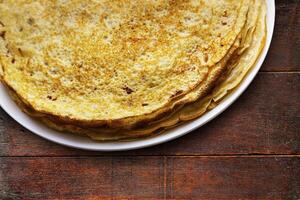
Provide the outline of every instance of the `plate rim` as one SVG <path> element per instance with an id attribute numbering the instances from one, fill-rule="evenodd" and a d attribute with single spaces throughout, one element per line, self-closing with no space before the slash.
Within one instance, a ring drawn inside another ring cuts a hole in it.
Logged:
<path id="1" fill-rule="evenodd" d="M 78 149 L 93 151 L 123 151 L 144 148 L 156 145 L 170 141 L 187 134 L 211 121 L 222 113 L 233 103 L 240 97 L 252 82 L 255 77 L 262 66 L 265 60 L 269 50 L 273 36 L 275 25 L 276 8 L 275 7 L 275 0 L 266 0 L 267 4 L 267 40 L 264 48 L 255 65 L 247 75 L 235 91 L 214 108 L 198 118 L 173 129 L 166 131 L 167 132 L 154 137 L 144 138 L 131 141 L 109 141 L 103 142 L 95 141 L 75 135 L 65 133 L 61 133 L 52 129 L 23 113 L 9 96 L 6 90 L 2 84 L 0 84 L 0 105 L 5 112 L 22 126 L 31 132 L 45 139 L 58 144 Z"/>

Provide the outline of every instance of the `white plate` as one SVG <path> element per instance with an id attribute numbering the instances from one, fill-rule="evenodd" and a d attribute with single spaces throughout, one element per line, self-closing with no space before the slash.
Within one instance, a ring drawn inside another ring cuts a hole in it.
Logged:
<path id="1" fill-rule="evenodd" d="M 184 135 L 202 126 L 220 114 L 234 102 L 245 90 L 250 84 L 258 72 L 266 56 L 272 39 L 275 20 L 275 0 L 267 0 L 268 7 L 267 18 L 267 30 L 268 32 L 266 45 L 261 55 L 256 64 L 248 74 L 240 85 L 230 96 L 225 99 L 216 107 L 202 116 L 192 121 L 186 123 L 165 133 L 155 137 L 142 139 L 134 141 L 130 141 L 122 142 L 118 141 L 114 142 L 101 142 L 93 141 L 88 138 L 81 137 L 70 134 L 61 133 L 51 129 L 23 113 L 9 96 L 4 86 L 0 84 L 0 105 L 7 113 L 19 123 L 32 132 L 50 141 L 71 147 L 88 150 L 103 151 L 113 151 L 137 149 L 154 145 L 169 141 Z"/>

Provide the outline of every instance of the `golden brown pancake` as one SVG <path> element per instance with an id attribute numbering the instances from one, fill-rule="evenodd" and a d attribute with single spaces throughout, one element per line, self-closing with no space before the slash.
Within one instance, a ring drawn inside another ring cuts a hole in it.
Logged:
<path id="1" fill-rule="evenodd" d="M 40 111 L 32 104 L 4 79 L 4 83 L 10 88 L 11 94 L 19 105 L 26 113 L 39 119 L 54 129 L 65 132 L 70 132 L 82 135 L 86 135 L 96 140 L 126 140 L 158 134 L 165 130 L 178 125 L 182 122 L 194 119 L 211 109 L 231 91 L 236 88 L 254 64 L 262 49 L 265 43 L 266 29 L 265 21 L 266 11 L 266 7 L 265 3 L 259 0 L 250 0 L 241 5 L 238 14 L 240 18 L 235 21 L 233 26 L 238 29 L 229 31 L 226 36 L 228 44 L 232 44 L 222 53 L 212 54 L 215 59 L 208 60 L 204 66 L 199 65 L 199 69 L 204 70 L 200 73 L 204 76 L 197 84 L 185 91 L 172 97 L 170 101 L 160 108 L 155 110 L 150 113 L 118 119 L 112 119 L 105 121 L 96 119 L 90 120 L 72 119 L 62 115 L 55 115 L 52 113 Z M 4 60 L 0 60 L 5 73 Z M 218 5 L 218 2 L 211 1 L 213 6 Z M 246 16 L 243 21 L 241 16 Z M 194 56 L 192 52 L 190 59 Z"/>
<path id="2" fill-rule="evenodd" d="M 113 127 L 123 127 L 133 125 L 141 121 L 149 121 L 170 110 L 177 104 L 195 101 L 199 97 L 205 95 L 224 70 L 221 65 L 217 65 L 229 51 L 245 24 L 251 0 L 235 1 L 218 0 L 194 1 L 94 1 L 88 3 L 84 1 L 21 1 L 1 1 L 0 10 L 1 32 L 6 33 L 0 44 L 0 55 L 3 72 L 3 81 L 8 85 L 28 104 L 37 112 L 51 115 L 62 121 L 94 126 L 105 125 Z M 198 87 L 198 93 L 189 97 L 185 97 L 192 91 Z"/>

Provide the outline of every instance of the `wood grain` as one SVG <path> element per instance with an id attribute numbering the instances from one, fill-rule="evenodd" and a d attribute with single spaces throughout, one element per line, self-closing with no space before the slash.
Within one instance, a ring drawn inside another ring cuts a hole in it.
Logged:
<path id="1" fill-rule="evenodd" d="M 0 181 L 0 199 L 24 199 L 28 200 L 33 199 L 92 199 L 133 198 L 138 197 L 142 199 L 148 198 L 157 199 L 164 197 L 164 158 L 155 157 L 146 159 L 133 157 L 127 158 L 107 158 L 102 158 L 0 158 L 0 166 L 2 174 L 2 181 Z"/>
<path id="2" fill-rule="evenodd" d="M 273 38 L 270 50 L 264 66 L 263 65 L 262 71 L 300 71 L 300 57 L 299 55 L 300 49 L 300 0 L 276 0 L 276 18 L 275 29 Z"/>
<path id="3" fill-rule="evenodd" d="M 1 199 L 106 199 L 215 199 L 295 199 L 300 198 L 300 167 L 300 158 L 295 156 L 291 157 L 261 157 L 257 156 L 235 157 L 155 157 L 113 157 L 53 158 L 0 158 L 0 166 L 4 180 L 0 182 Z"/>
<path id="4" fill-rule="evenodd" d="M 113 153 L 113 155 L 215 155 L 230 154 L 228 155 L 243 154 L 300 154 L 300 103 L 299 99 L 300 93 L 300 73 L 260 73 L 253 83 L 239 99 L 227 110 L 217 118 L 207 125 L 177 140 L 156 147 L 135 151 L 119 153 Z M 0 147 L 2 156 L 65 156 L 88 155 L 103 155 L 103 153 L 90 152 L 71 149 L 44 140 L 24 129 L 13 120 L 1 111 L 0 118 Z"/>
<path id="5" fill-rule="evenodd" d="M 196 199 L 300 199 L 300 168 L 299 170 L 300 161 L 299 157 L 229 157 L 217 158 L 211 157 L 201 158 L 187 157 L 175 158 L 168 159 L 167 168 L 168 166 L 167 183 L 167 199 Z"/>

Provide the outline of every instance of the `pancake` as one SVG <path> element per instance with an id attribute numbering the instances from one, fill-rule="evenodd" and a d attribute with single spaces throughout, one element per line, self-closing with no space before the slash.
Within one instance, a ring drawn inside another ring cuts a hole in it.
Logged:
<path id="1" fill-rule="evenodd" d="M 143 1 L 113 1 L 89 2 L 73 1 L 69 2 L 61 1 L 22 1 L 0 1 L 0 16 L 2 37 L 0 44 L 0 60 L 2 68 L 2 81 L 15 91 L 25 104 L 29 106 L 38 113 L 49 115 L 59 121 L 66 123 L 78 124 L 82 126 L 106 126 L 122 128 L 130 127 L 142 121 L 150 121 L 170 111 L 177 105 L 193 102 L 202 97 L 208 92 L 225 69 L 224 65 L 217 64 L 225 57 L 245 25 L 247 15 L 251 0 L 237 1 Z"/>
<path id="2" fill-rule="evenodd" d="M 201 115 L 207 111 L 212 102 L 217 102 L 226 95 L 223 94 L 228 94 L 230 90 L 236 87 L 241 81 L 245 75 L 254 64 L 262 49 L 265 43 L 266 29 L 265 19 L 266 13 L 265 5 L 256 4 L 252 9 L 258 9 L 257 17 L 248 17 L 247 26 L 245 30 L 241 34 L 247 32 L 246 37 L 243 41 L 241 37 L 235 42 L 236 48 L 230 50 L 234 52 L 228 57 L 235 57 L 235 59 L 226 64 L 228 70 L 224 74 L 220 82 L 209 95 L 204 98 L 200 99 L 193 103 L 180 108 L 164 118 L 158 121 L 150 123 L 147 126 L 133 130 L 122 130 L 114 129 L 116 130 L 101 128 L 88 128 L 66 124 L 56 121 L 52 121 L 51 119 L 44 117 L 42 119 L 47 125 L 60 131 L 76 133 L 82 135 L 87 135 L 95 140 L 125 140 L 159 134 L 165 129 L 168 129 L 177 125 L 181 122 L 193 119 Z M 34 116 L 34 111 L 27 108 L 27 113 Z M 248 23 L 254 19 L 255 23 Z M 238 47 L 237 43 L 244 43 Z M 22 107 L 26 109 L 23 105 L 19 105 Z M 233 73 L 237 71 L 241 73 Z M 248 30 L 253 29 L 253 32 Z M 220 92 L 222 95 L 220 98 Z"/>
<path id="3" fill-rule="evenodd" d="M 241 20 L 237 20 L 234 25 L 241 28 L 235 30 L 236 35 L 231 32 L 225 37 L 234 38 L 234 42 L 220 58 L 221 59 L 201 67 L 207 67 L 208 71 L 200 82 L 184 94 L 177 95 L 165 106 L 160 108 L 149 114 L 144 115 L 137 120 L 134 118 L 125 118 L 121 120 L 114 120 L 104 123 L 94 123 L 72 119 L 68 119 L 48 113 L 42 112 L 38 110 L 12 87 L 2 80 L 9 89 L 11 95 L 19 105 L 22 110 L 28 114 L 37 118 L 42 121 L 50 127 L 60 131 L 74 133 L 84 136 L 88 136 L 93 139 L 102 141 L 111 140 L 130 140 L 142 137 L 160 134 L 166 130 L 178 125 L 182 122 L 194 119 L 216 106 L 222 99 L 238 86 L 247 73 L 254 64 L 262 49 L 265 43 L 266 29 L 265 21 L 266 11 L 266 7 L 265 3 L 259 0 L 250 0 L 248 7 L 243 7 L 238 11 L 241 17 L 243 12 L 246 17 L 246 21 Z M 0 62 L 0 73 L 4 79 L 3 70 L 5 73 L 5 67 L 1 59 Z M 209 80 L 211 80 L 210 84 L 206 84 Z M 116 121 L 120 124 L 115 125 Z M 244 12 L 240 11 L 244 8 Z"/>

